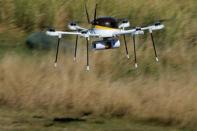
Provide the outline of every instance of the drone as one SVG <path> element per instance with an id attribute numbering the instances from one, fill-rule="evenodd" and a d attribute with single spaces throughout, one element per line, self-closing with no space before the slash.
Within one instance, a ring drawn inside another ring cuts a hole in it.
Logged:
<path id="1" fill-rule="evenodd" d="M 78 42 L 78 38 L 81 37 L 85 38 L 86 42 L 86 47 L 87 59 L 86 70 L 88 71 L 90 70 L 89 59 L 89 43 L 90 39 L 94 39 L 92 43 L 92 49 L 97 50 L 105 50 L 119 48 L 121 44 L 120 43 L 119 37 L 123 35 L 126 53 L 127 58 L 129 59 L 128 47 L 127 46 L 126 36 L 131 36 L 132 40 L 133 40 L 134 58 L 135 65 L 133 66 L 136 68 L 138 67 L 136 51 L 136 36 L 145 34 L 145 32 L 149 32 L 151 37 L 153 47 L 156 61 L 158 62 L 159 61 L 156 49 L 153 35 L 153 31 L 162 30 L 165 26 L 162 24 L 162 20 L 156 22 L 150 25 L 142 27 L 136 27 L 132 28 L 130 27 L 130 23 L 128 19 L 117 19 L 113 17 L 97 17 L 97 10 L 98 4 L 95 5 L 94 15 L 94 19 L 90 21 L 90 17 L 88 12 L 86 2 L 84 5 L 88 24 L 92 27 L 88 29 L 80 26 L 75 22 L 71 22 L 68 24 L 68 28 L 72 31 L 56 31 L 55 29 L 51 28 L 46 31 L 46 35 L 53 36 L 58 38 L 56 55 L 55 60 L 54 66 L 56 67 L 57 65 L 58 56 L 60 43 L 61 38 L 66 35 L 75 35 L 76 37 L 76 41 L 74 49 L 74 61 L 76 61 L 77 53 Z M 99 40 L 95 40 L 96 38 Z"/>

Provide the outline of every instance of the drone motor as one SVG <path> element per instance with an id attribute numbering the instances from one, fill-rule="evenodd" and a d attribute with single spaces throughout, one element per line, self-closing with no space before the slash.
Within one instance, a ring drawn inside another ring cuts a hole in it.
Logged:
<path id="1" fill-rule="evenodd" d="M 130 27 L 130 22 L 126 19 L 124 19 L 124 21 L 123 19 L 119 25 L 119 29 L 120 28 L 124 29 Z"/>
<path id="2" fill-rule="evenodd" d="M 74 22 L 72 22 L 68 24 L 68 28 L 71 30 L 76 31 L 77 29 L 77 24 Z"/>

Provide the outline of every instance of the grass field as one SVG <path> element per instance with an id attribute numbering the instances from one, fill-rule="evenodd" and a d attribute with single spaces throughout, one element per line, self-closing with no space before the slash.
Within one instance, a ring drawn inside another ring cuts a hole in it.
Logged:
<path id="1" fill-rule="evenodd" d="M 124 119 L 115 118 L 107 119 L 95 117 L 91 117 L 89 118 L 87 117 L 79 118 L 64 116 L 59 117 L 52 115 L 44 115 L 44 113 L 38 112 L 29 112 L 22 110 L 15 110 L 5 107 L 1 107 L 0 110 L 0 130 L 13 131 L 23 130 L 24 131 L 63 131 L 61 130 L 68 131 L 195 131 L 195 129 L 189 128 L 184 128 L 172 126 L 168 126 L 161 123 L 141 121 L 136 121 L 123 118 Z"/>
<path id="2" fill-rule="evenodd" d="M 111 15 L 119 18 L 128 17 L 134 27 L 161 18 L 169 18 L 169 22 L 163 23 L 167 26 L 164 31 L 154 33 L 160 60 L 157 64 L 154 60 L 154 54 L 150 39 L 148 35 L 137 39 L 137 54 L 139 62 L 139 68 L 135 70 L 133 64 L 132 46 L 129 43 L 129 51 L 132 57 L 128 61 L 125 56 L 124 46 L 117 50 L 95 52 L 91 51 L 91 72 L 85 72 L 85 48 L 83 39 L 80 39 L 78 58 L 77 63 L 73 62 L 72 57 L 73 50 L 67 51 L 61 50 L 59 65 L 56 69 L 53 66 L 54 50 L 47 51 L 26 49 L 25 40 L 29 34 L 42 30 L 43 26 L 50 25 L 55 26 L 60 29 L 66 29 L 65 25 L 71 20 L 81 20 L 83 25 L 87 27 L 86 19 L 83 9 L 83 1 L 73 0 L 64 1 L 60 0 L 5 0 L 0 2 L 0 110 L 0 130 L 67 130 L 71 131 L 96 130 L 108 131 L 121 130 L 147 130 L 154 131 L 170 130 L 174 131 L 179 130 L 188 131 L 196 129 L 197 119 L 197 106 L 196 102 L 197 96 L 197 42 L 196 38 L 197 34 L 197 15 L 196 0 L 183 1 L 173 0 L 164 1 L 160 0 L 154 0 L 150 1 L 142 0 L 103 0 L 97 1 L 99 4 L 99 15 Z M 87 120 L 78 122 L 65 123 L 53 122 L 54 117 L 72 117 Z M 88 0 L 89 11 L 93 12 L 95 1 Z M 73 37 L 66 37 L 65 40 L 74 41 Z M 69 45 L 69 49 L 73 49 L 73 45 Z M 129 37 L 127 42 L 131 43 Z"/>

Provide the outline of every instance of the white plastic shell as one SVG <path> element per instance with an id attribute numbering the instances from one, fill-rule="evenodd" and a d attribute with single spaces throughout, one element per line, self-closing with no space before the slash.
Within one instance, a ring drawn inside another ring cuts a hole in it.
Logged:
<path id="1" fill-rule="evenodd" d="M 119 28 L 124 28 L 122 29 L 129 27 L 130 27 L 130 22 L 126 22 L 128 23 L 123 23 L 119 25 Z"/>
<path id="2" fill-rule="evenodd" d="M 143 35 L 144 33 L 144 31 L 140 30 L 136 31 L 132 34 L 139 35 Z"/>
<path id="3" fill-rule="evenodd" d="M 77 26 L 73 26 L 69 24 L 68 27 L 70 30 L 77 30 Z"/>
<path id="4" fill-rule="evenodd" d="M 111 49 L 115 48 L 119 48 L 120 46 L 120 41 L 117 39 L 113 39 L 109 40 L 95 41 L 93 43 L 93 49 L 98 50 Z"/>
<path id="5" fill-rule="evenodd" d="M 50 31 L 47 31 L 46 34 L 50 36 L 59 36 L 59 33 L 55 31 L 54 32 Z"/>
<path id="6" fill-rule="evenodd" d="M 162 25 L 157 25 L 151 26 L 151 30 L 154 30 L 152 31 L 156 30 L 160 30 L 164 28 L 164 25 L 160 24 Z"/>

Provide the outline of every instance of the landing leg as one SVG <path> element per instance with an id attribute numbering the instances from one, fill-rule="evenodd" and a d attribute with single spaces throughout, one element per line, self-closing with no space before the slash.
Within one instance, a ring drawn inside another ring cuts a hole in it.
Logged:
<path id="1" fill-rule="evenodd" d="M 157 63 L 159 61 L 156 49 L 154 40 L 152 31 L 150 34 L 151 34 L 151 38 L 154 50 L 155 56 Z"/>
<path id="2" fill-rule="evenodd" d="M 133 37 L 133 41 L 134 51 L 134 55 L 135 67 L 136 69 L 138 66 L 137 61 L 136 48 L 135 35 L 131 36 Z"/>
<path id="3" fill-rule="evenodd" d="M 78 34 L 76 37 L 75 49 L 74 54 L 74 61 L 76 61 L 77 52 L 78 40 Z"/>
<path id="4" fill-rule="evenodd" d="M 89 63 L 89 47 L 88 49 L 89 45 L 89 41 L 87 37 L 86 39 L 86 43 L 87 42 L 86 46 L 87 52 L 87 66 L 86 67 L 88 68 L 86 68 L 88 72 L 90 70 Z"/>
<path id="5" fill-rule="evenodd" d="M 57 63 L 59 51 L 59 48 L 61 36 L 58 37 L 58 42 L 57 46 L 56 55 L 54 66 L 57 67 Z"/>
<path id="6" fill-rule="evenodd" d="M 123 35 L 125 46 L 127 58 L 129 59 L 128 47 L 127 46 L 126 36 L 124 35 Z"/>

